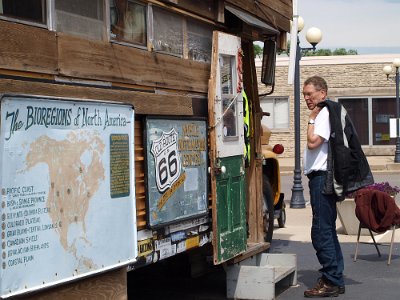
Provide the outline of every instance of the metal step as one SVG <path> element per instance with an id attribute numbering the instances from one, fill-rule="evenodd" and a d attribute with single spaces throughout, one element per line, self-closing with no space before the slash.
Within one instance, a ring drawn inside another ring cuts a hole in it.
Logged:
<path id="1" fill-rule="evenodd" d="M 227 285 L 227 299 L 241 299 L 268 300 L 275 299 L 275 295 L 276 285 L 287 287 L 297 285 L 297 258 L 296 254 L 280 254 L 260 253 L 237 264 L 225 266 Z"/>

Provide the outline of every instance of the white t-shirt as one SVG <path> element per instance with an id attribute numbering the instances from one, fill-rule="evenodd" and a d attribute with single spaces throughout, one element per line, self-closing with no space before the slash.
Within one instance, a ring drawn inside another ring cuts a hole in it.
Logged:
<path id="1" fill-rule="evenodd" d="M 327 170 L 328 143 L 330 135 L 330 131 L 329 112 L 326 106 L 319 113 L 315 119 L 314 130 L 314 134 L 318 135 L 324 139 L 324 142 L 318 147 L 312 150 L 307 147 L 306 148 L 303 155 L 304 161 L 304 174 L 308 174 L 312 172 L 312 171 Z"/>

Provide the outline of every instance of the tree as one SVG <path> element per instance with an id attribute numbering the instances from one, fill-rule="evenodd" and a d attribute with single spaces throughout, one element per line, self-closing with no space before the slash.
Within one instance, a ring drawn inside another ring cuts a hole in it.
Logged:
<path id="1" fill-rule="evenodd" d="M 253 43 L 254 53 L 255 57 L 261 58 L 263 53 L 263 49 L 260 45 L 254 44 Z"/>
<path id="2" fill-rule="evenodd" d="M 353 49 L 346 50 L 345 48 L 337 48 L 333 51 L 330 49 L 320 48 L 322 49 L 318 49 L 315 51 L 308 51 L 302 55 L 305 56 L 329 56 L 336 55 L 334 56 L 353 55 L 358 55 L 358 54 L 357 50 Z"/>

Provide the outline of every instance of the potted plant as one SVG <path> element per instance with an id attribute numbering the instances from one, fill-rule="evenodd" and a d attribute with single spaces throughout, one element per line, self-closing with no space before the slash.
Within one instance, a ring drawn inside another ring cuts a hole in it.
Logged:
<path id="1" fill-rule="evenodd" d="M 337 203 L 337 211 L 339 219 L 343 227 L 344 233 L 350 235 L 356 235 L 358 231 L 359 222 L 355 214 L 355 209 L 356 205 L 354 199 L 356 192 L 348 194 L 345 200 Z M 375 183 L 368 186 L 364 187 L 365 189 L 376 190 L 382 191 L 387 193 L 394 198 L 400 192 L 400 188 L 397 186 L 392 186 L 387 182 L 378 182 L 380 183 Z"/>

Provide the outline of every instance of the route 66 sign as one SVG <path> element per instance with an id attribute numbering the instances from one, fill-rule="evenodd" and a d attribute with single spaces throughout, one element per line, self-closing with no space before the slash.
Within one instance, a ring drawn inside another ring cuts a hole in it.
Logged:
<path id="1" fill-rule="evenodd" d="M 174 128 L 167 132 L 163 132 L 161 137 L 157 139 L 152 142 L 151 151 L 153 155 L 154 159 L 155 170 L 156 176 L 155 176 L 157 187 L 160 193 L 162 193 L 166 190 L 171 187 L 174 182 L 178 179 L 181 173 L 181 162 L 180 157 L 178 153 L 178 134 Z"/>

